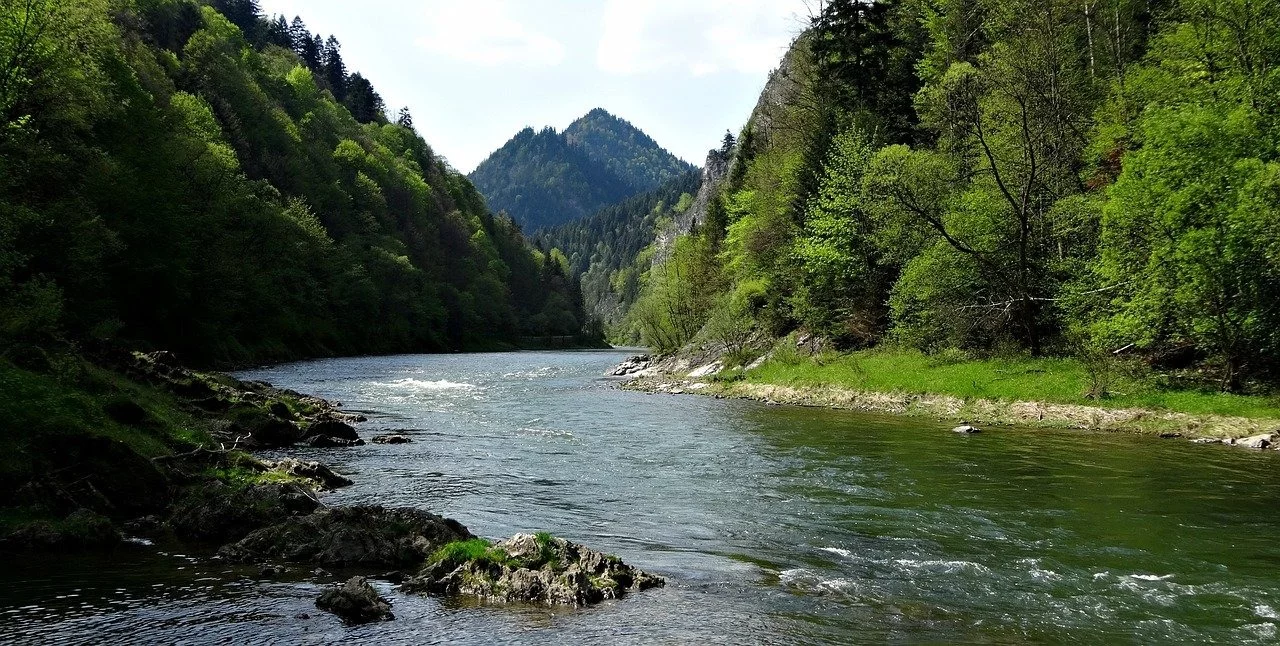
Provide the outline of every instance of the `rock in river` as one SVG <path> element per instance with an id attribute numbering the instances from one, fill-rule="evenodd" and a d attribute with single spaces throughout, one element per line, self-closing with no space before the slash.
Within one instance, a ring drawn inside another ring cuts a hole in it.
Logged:
<path id="1" fill-rule="evenodd" d="M 373 437 L 371 441 L 375 444 L 404 444 L 411 443 L 412 439 L 406 435 L 398 434 L 394 434 L 390 435 L 386 435 Z"/>
<path id="2" fill-rule="evenodd" d="M 499 602 L 516 602 L 579 606 L 619 597 L 627 592 L 664 586 L 664 579 L 643 572 L 625 564 L 619 559 L 546 534 L 521 534 L 503 542 L 491 545 L 482 539 L 452 544 L 437 552 L 419 574 L 401 587 L 404 591 L 445 595 L 466 595 Z"/>
<path id="3" fill-rule="evenodd" d="M 255 531 L 236 543 L 223 547 L 218 554 L 234 562 L 283 561 L 337 567 L 384 567 L 395 568 L 418 565 L 439 548 L 447 544 L 472 538 L 470 532 L 458 522 L 416 509 L 387 509 L 380 507 L 326 508 L 304 517 L 286 519 L 278 524 Z"/>
<path id="4" fill-rule="evenodd" d="M 331 490 L 354 484 L 351 480 L 334 472 L 331 468 L 318 462 L 312 461 L 304 461 L 293 458 L 285 458 L 273 463 L 268 461 L 266 464 L 270 470 L 297 478 L 301 478 L 311 481 L 321 488 Z"/>
<path id="5" fill-rule="evenodd" d="M 348 624 L 360 624 L 395 619 L 390 612 L 390 604 L 378 595 L 376 590 L 370 585 L 364 577 L 355 576 L 342 585 L 326 589 L 316 601 L 316 607 L 339 616 Z"/>
<path id="6" fill-rule="evenodd" d="M 966 423 L 953 429 L 953 433 L 964 434 L 974 434 L 981 433 L 981 429 Z"/>

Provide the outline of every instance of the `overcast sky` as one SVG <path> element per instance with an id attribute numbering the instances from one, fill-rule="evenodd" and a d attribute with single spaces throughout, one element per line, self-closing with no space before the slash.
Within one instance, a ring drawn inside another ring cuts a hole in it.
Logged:
<path id="1" fill-rule="evenodd" d="M 393 111 L 408 105 L 420 134 L 458 169 L 466 173 L 525 126 L 562 128 L 597 106 L 634 123 L 678 156 L 700 166 L 727 128 L 736 132 L 747 120 L 770 70 L 775 67 L 807 14 L 803 0 L 365 0 L 260 0 L 264 13 L 301 16 L 311 31 L 338 37 L 348 67 L 369 77 Z"/>

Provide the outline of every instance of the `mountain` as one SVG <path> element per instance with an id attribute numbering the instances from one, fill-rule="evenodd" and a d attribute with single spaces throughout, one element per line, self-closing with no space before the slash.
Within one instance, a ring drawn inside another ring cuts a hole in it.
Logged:
<path id="1" fill-rule="evenodd" d="M 525 128 L 482 163 L 469 177 L 494 211 L 506 211 L 529 232 L 586 217 L 605 207 L 657 188 L 667 181 L 693 170 L 693 166 L 677 158 L 632 124 L 601 109 L 595 109 L 560 132 L 548 127 L 540 131 Z"/>

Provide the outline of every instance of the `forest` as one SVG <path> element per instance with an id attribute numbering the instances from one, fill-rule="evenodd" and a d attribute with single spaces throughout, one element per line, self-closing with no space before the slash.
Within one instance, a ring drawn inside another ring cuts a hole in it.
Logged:
<path id="1" fill-rule="evenodd" d="M 255 0 L 4 0 L 0 21 L 0 354 L 15 359 L 58 345 L 120 344 L 131 348 L 172 350 L 195 364 L 238 364 L 320 355 L 515 347 L 527 338 L 579 335 L 586 323 L 577 286 L 561 253 L 531 248 L 515 221 L 490 212 L 478 190 L 417 135 L 407 108 L 391 116 L 371 82 L 345 66 L 339 40 L 311 33 L 302 20 L 263 16 Z"/>
<path id="2" fill-rule="evenodd" d="M 702 225 L 673 245 L 669 260 L 643 268 L 642 292 L 628 316 L 649 345 L 668 353 L 693 342 L 734 351 L 799 330 L 844 349 L 900 347 L 928 355 L 1074 357 L 1090 365 L 1129 357 L 1159 368 L 1183 370 L 1215 389 L 1241 392 L 1280 378 L 1280 27 L 1280 3 L 1261 0 L 833 0 L 824 3 L 770 82 L 765 95 L 784 97 L 757 111 L 737 139 L 729 173 Z"/>
<path id="3" fill-rule="evenodd" d="M 525 128 L 480 164 L 469 176 L 494 211 L 507 213 L 530 233 L 584 219 L 607 207 L 614 206 L 639 194 L 655 190 L 665 183 L 693 170 L 692 166 L 674 156 L 629 122 L 597 108 L 575 121 L 561 133 L 550 127 L 537 130 Z"/>

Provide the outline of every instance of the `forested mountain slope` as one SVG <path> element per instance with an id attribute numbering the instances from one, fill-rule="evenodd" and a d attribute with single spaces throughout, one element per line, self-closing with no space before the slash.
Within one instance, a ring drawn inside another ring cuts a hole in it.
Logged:
<path id="1" fill-rule="evenodd" d="M 618 203 L 630 197 L 656 188 L 664 182 L 692 170 L 692 166 L 676 158 L 631 124 L 598 108 L 574 123 L 561 134 L 550 128 L 537 131 L 527 127 L 477 167 L 470 177 L 495 212 L 507 212 L 529 232 L 583 218 L 606 206 Z"/>
<path id="2" fill-rule="evenodd" d="M 930 352 L 1068 354 L 1100 366 L 1120 352 L 1233 391 L 1277 376 L 1280 341 L 1280 4 L 1250 0 L 957 1 L 885 0 L 872 3 L 832 0 L 796 43 L 744 131 L 719 199 L 726 217 L 676 242 L 672 257 L 643 276 L 643 293 L 630 315 L 651 345 L 668 351 L 694 341 L 749 352 L 747 345 L 800 329 L 816 333 L 845 348 L 890 344 Z"/>
<path id="3" fill-rule="evenodd" d="M 197 362 L 244 362 L 320 354 L 453 349 L 514 342 L 523 336 L 577 334 L 583 323 L 579 298 L 565 266 L 530 248 L 514 222 L 491 215 L 471 182 L 448 167 L 414 131 L 406 110 L 392 123 L 369 81 L 345 69 L 337 39 L 310 34 L 301 20 L 265 19 L 252 0 L 215 0 L 211 5 L 189 0 L 38 0 L 3 5 L 0 94 L 0 351 L 58 339 L 103 339 L 174 350 Z"/>
<path id="4" fill-rule="evenodd" d="M 692 197 L 699 189 L 700 179 L 698 171 L 689 171 L 665 183 L 657 189 L 631 198 L 619 204 L 607 207 L 588 217 L 536 233 L 534 237 L 540 247 L 561 249 L 567 257 L 571 276 L 580 277 L 586 312 L 607 329 L 615 329 L 639 293 L 641 276 L 648 266 L 656 233 L 672 225 L 676 219 L 691 208 Z M 624 333 L 618 340 L 629 340 Z"/>

